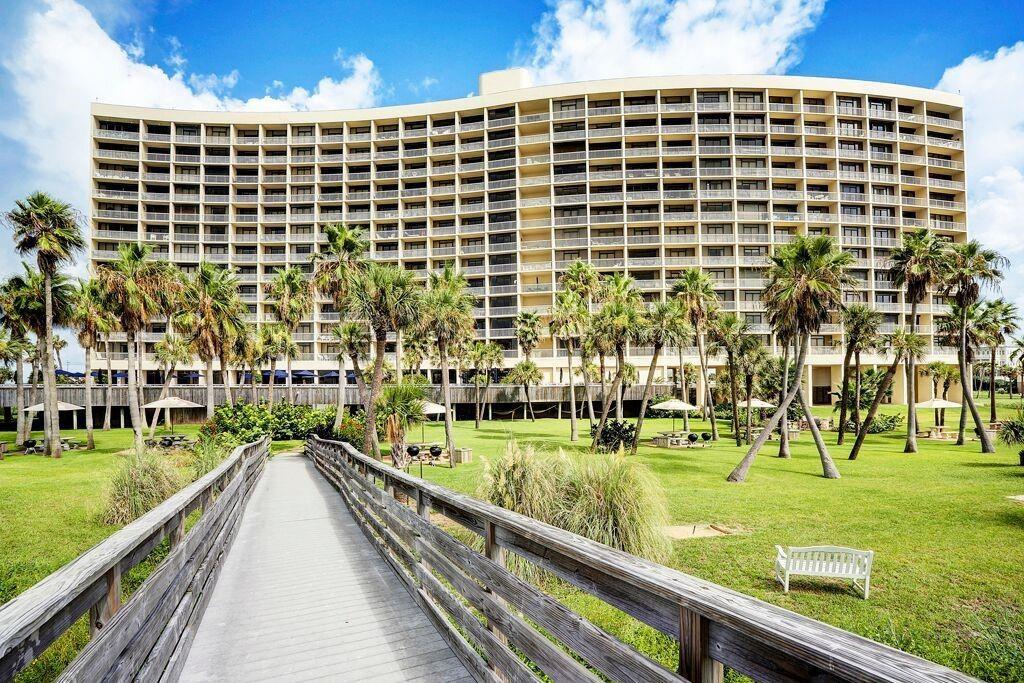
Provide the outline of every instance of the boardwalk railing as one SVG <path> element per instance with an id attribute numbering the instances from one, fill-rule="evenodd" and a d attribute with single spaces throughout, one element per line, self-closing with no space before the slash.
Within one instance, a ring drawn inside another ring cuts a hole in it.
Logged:
<path id="1" fill-rule="evenodd" d="M 348 444 L 312 438 L 305 451 L 345 500 L 364 532 L 471 671 L 479 680 L 534 681 L 538 669 L 554 680 L 600 680 L 600 675 L 616 681 L 721 681 L 726 666 L 759 681 L 962 682 L 973 678 L 889 647 L 720 586 L 619 551 L 552 526 L 425 481 L 365 456 Z M 505 568 L 504 553 L 512 553 L 648 625 L 679 644 L 678 667 L 673 671 L 630 647 Z M 482 553 L 452 536 L 431 517 L 432 510 L 481 538 Z"/>
<path id="2" fill-rule="evenodd" d="M 61 676 L 65 680 L 174 680 L 184 660 L 253 485 L 262 472 L 270 444 L 266 439 L 237 447 L 217 468 L 114 534 L 0 608 L 0 681 L 7 681 L 37 658 L 49 645 L 88 611 L 92 639 Z M 164 538 L 171 539 L 168 555 L 122 606 L 121 576 L 147 558 Z M 186 518 L 197 509 L 202 513 L 186 533 Z"/>

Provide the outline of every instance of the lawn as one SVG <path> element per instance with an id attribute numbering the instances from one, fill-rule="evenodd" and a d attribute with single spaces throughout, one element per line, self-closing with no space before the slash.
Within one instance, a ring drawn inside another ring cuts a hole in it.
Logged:
<path id="1" fill-rule="evenodd" d="M 819 458 L 807 433 L 793 444 L 793 459 L 778 459 L 776 442 L 769 442 L 743 484 L 726 483 L 726 477 L 745 451 L 726 439 L 709 448 L 670 450 L 641 446 L 636 459 L 654 472 L 662 484 L 673 524 L 715 523 L 743 530 L 735 535 L 674 541 L 671 566 L 988 680 L 1024 681 L 1024 505 L 1006 497 L 1024 494 L 1024 472 L 1013 449 L 1000 445 L 996 455 L 982 455 L 976 441 L 964 447 L 921 439 L 919 454 L 903 455 L 903 432 L 871 436 L 857 461 L 846 459 L 852 439 L 839 448 L 834 431 L 826 437 L 843 478 L 835 481 L 822 478 Z M 875 550 L 871 599 L 864 602 L 841 582 L 794 578 L 789 595 L 784 595 L 772 574 L 775 545 L 833 544 Z M 456 425 L 456 445 L 473 447 L 474 462 L 454 468 L 425 467 L 425 478 L 474 494 L 481 476 L 481 458 L 501 447 L 510 436 L 537 449 L 570 448 L 568 420 L 487 423 L 477 432 L 469 422 Z M 569 593 L 561 597 L 629 640 L 647 640 L 647 630 L 593 600 Z M 671 428 L 671 419 L 648 421 L 647 436 Z M 440 424 L 427 425 L 427 439 L 444 439 Z M 958 411 L 948 411 L 947 424 L 957 425 Z M 1002 414 L 1011 414 L 1011 402 L 1002 399 Z M 920 419 L 931 425 L 931 411 L 921 412 Z"/>

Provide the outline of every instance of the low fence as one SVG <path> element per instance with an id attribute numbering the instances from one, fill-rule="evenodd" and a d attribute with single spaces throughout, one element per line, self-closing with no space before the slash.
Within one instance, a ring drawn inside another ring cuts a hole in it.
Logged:
<path id="1" fill-rule="evenodd" d="M 478 680 L 535 681 L 538 669 L 554 680 L 689 681 L 703 683 L 721 681 L 726 666 L 759 681 L 964 682 L 973 678 L 870 640 L 640 558 L 412 476 L 366 456 L 348 444 L 312 438 L 305 451 L 344 499 L 363 531 Z M 505 568 L 504 553 L 512 553 L 648 625 L 679 643 L 679 665 L 674 671 L 640 653 Z M 481 538 L 483 553 L 458 540 L 430 517 L 432 510 Z"/>
<path id="2" fill-rule="evenodd" d="M 252 488 L 263 469 L 269 450 L 268 438 L 235 448 L 222 464 L 151 511 L 114 534 L 0 608 L 0 681 L 7 681 L 37 658 L 47 647 L 88 611 L 92 639 L 62 674 L 61 680 L 174 680 L 182 666 Z M 147 558 L 164 538 L 170 538 L 170 552 L 122 606 L 121 576 Z M 202 513 L 186 533 L 186 518 L 197 509 Z"/>

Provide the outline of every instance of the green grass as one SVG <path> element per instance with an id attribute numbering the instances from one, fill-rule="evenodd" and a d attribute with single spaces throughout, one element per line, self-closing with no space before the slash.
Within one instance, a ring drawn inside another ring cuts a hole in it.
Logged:
<path id="1" fill-rule="evenodd" d="M 674 541 L 670 566 L 989 680 L 1024 681 L 1024 505 L 1006 498 L 1024 493 L 1024 472 L 1013 449 L 1000 445 L 996 454 L 982 455 L 977 441 L 963 447 L 920 439 L 920 454 L 903 455 L 903 432 L 870 436 L 857 462 L 846 459 L 852 440 L 836 447 L 836 432 L 825 435 L 843 478 L 835 480 L 822 479 L 820 461 L 807 432 L 793 444 L 793 459 L 777 459 L 777 442 L 770 442 L 756 461 L 745 484 L 726 483 L 726 477 L 745 451 L 726 439 L 709 448 L 672 450 L 641 446 L 636 459 L 651 469 L 664 489 L 672 524 L 719 523 L 746 530 L 736 535 Z M 424 477 L 465 492 L 476 493 L 483 458 L 501 448 L 509 436 L 540 449 L 585 449 L 586 438 L 571 446 L 567 419 L 486 423 L 478 432 L 470 422 L 456 425 L 456 445 L 473 447 L 474 462 L 455 468 L 425 467 Z M 871 599 L 864 602 L 842 582 L 795 578 L 786 596 L 771 574 L 776 545 L 835 544 L 875 550 Z M 626 639 L 669 661 L 672 644 L 602 603 L 567 589 L 560 597 Z M 669 418 L 646 422 L 646 437 L 672 426 Z M 427 439 L 443 440 L 441 425 L 427 424 Z M 947 424 L 956 425 L 959 411 L 947 411 Z M 1003 415 L 1012 413 L 1010 401 L 1001 400 Z M 931 411 L 921 411 L 920 420 L 931 425 Z"/>

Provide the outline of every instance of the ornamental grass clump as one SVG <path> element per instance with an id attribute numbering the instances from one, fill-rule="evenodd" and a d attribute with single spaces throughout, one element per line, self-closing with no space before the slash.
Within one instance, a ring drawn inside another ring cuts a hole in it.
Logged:
<path id="1" fill-rule="evenodd" d="M 124 525 L 130 523 L 158 505 L 178 491 L 184 483 L 184 477 L 171 461 L 150 450 L 146 450 L 140 453 L 130 453 L 115 471 L 111 479 L 103 521 L 108 524 Z"/>

